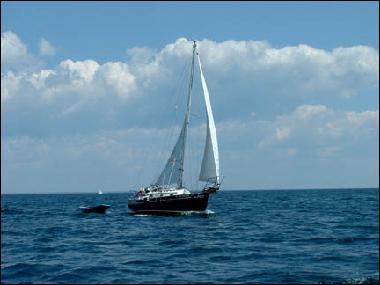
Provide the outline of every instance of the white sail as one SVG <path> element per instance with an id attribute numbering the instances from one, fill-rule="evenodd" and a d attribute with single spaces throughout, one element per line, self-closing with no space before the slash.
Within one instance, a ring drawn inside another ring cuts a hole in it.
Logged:
<path id="1" fill-rule="evenodd" d="M 100 188 L 98 191 L 98 194 L 103 194 L 102 190 Z"/>
<path id="2" fill-rule="evenodd" d="M 166 164 L 155 184 L 158 185 L 172 185 L 181 186 L 182 182 L 183 164 L 184 156 L 184 152 L 186 140 L 187 123 L 185 118 L 185 121 L 178 139 Z"/>
<path id="3" fill-rule="evenodd" d="M 201 181 L 205 181 L 219 183 L 219 155 L 215 124 L 210 101 L 208 89 L 203 73 L 200 58 L 198 53 L 197 53 L 200 71 L 201 75 L 201 79 L 204 96 L 207 114 L 207 130 L 206 141 L 199 179 Z"/>
<path id="4" fill-rule="evenodd" d="M 191 102 L 191 96 L 193 84 L 194 74 L 194 58 L 196 45 L 194 41 L 193 50 L 193 55 L 191 69 L 190 81 L 188 91 L 187 104 L 187 108 L 184 123 L 180 135 L 164 168 L 160 175 L 155 184 L 158 185 L 174 185 L 178 188 L 182 188 L 183 179 L 185 151 L 187 134 L 190 116 Z"/>

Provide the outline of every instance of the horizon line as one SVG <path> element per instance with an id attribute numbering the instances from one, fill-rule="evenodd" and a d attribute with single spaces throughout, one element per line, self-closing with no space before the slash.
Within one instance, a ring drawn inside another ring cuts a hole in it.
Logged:
<path id="1" fill-rule="evenodd" d="M 375 189 L 379 189 L 379 185 L 375 187 L 343 187 L 337 188 L 339 187 L 331 188 L 276 188 L 252 189 L 231 189 L 221 190 L 224 191 L 230 192 L 235 191 L 288 191 L 311 190 L 356 190 Z M 98 195 L 98 194 L 97 190 L 93 192 L 43 192 L 35 193 L 37 192 L 31 193 L 32 192 L 5 193 L 1 192 L 1 195 L 33 195 L 56 194 L 94 194 Z M 120 191 L 105 191 L 105 193 L 103 189 L 103 194 L 129 194 L 134 192 L 138 190 Z"/>

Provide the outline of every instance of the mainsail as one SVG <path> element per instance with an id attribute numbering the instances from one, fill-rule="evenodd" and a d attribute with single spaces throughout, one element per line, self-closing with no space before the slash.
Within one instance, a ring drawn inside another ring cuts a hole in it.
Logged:
<path id="1" fill-rule="evenodd" d="M 194 40 L 193 51 L 193 55 L 191 69 L 190 81 L 188 90 L 187 109 L 183 126 L 179 137 L 165 166 L 155 184 L 158 185 L 174 185 L 178 187 L 182 187 L 183 173 L 184 169 L 183 169 L 185 153 L 186 139 L 190 116 L 191 100 L 191 95 L 193 83 L 194 75 L 194 61 L 196 45 Z"/>
<path id="2" fill-rule="evenodd" d="M 205 102 L 207 114 L 207 130 L 206 141 L 199 179 L 201 181 L 213 182 L 219 184 L 219 156 L 218 147 L 215 124 L 211 106 L 208 89 L 203 73 L 200 58 L 198 53 L 197 53 L 199 65 L 201 76 L 202 87 L 204 95 Z"/>

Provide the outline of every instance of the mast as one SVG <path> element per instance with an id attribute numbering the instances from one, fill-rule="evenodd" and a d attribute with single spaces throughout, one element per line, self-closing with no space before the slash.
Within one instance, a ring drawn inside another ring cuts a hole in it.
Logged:
<path id="1" fill-rule="evenodd" d="M 172 152 L 155 184 L 158 185 L 176 185 L 176 187 L 180 188 L 183 186 L 183 182 L 184 162 L 187 133 L 190 117 L 191 102 L 191 98 L 194 76 L 194 67 L 196 48 L 196 41 L 194 41 L 193 48 L 193 54 L 191 68 L 190 80 L 188 89 L 187 100 L 187 105 L 185 118 L 182 127 L 181 131 L 176 143 L 173 148 Z"/>
<path id="2" fill-rule="evenodd" d="M 184 162 L 186 144 L 187 132 L 190 119 L 191 98 L 193 84 L 194 78 L 194 66 L 195 56 L 196 46 L 196 42 L 194 39 L 193 44 L 193 54 L 192 59 L 191 70 L 189 86 L 188 90 L 187 107 L 185 118 L 184 133 L 183 132 L 184 138 L 184 143 L 182 151 L 182 158 L 180 162 L 180 166 L 179 171 L 180 169 L 179 182 L 179 186 L 181 189 L 183 182 Z"/>

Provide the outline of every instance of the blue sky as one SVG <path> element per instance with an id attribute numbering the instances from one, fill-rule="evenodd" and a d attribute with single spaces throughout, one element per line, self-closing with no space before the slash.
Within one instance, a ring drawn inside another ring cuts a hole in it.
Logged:
<path id="1" fill-rule="evenodd" d="M 100 188 L 111 191 L 127 191 L 131 185 L 150 183 L 166 160 L 181 120 L 183 105 L 175 91 L 182 90 L 187 66 L 191 58 L 191 44 L 184 39 L 197 39 L 213 104 L 220 144 L 221 168 L 226 177 L 224 187 L 228 189 L 259 189 L 357 187 L 378 187 L 378 87 L 378 36 L 379 8 L 377 2 L 67 2 L 5 2 L 1 2 L 2 64 L 1 108 L 2 112 L 2 193 L 38 192 L 90 192 Z M 194 145 L 201 149 L 203 144 L 202 105 L 199 82 L 196 78 L 194 93 Z M 199 152 L 189 160 L 197 161 Z"/>
<path id="2" fill-rule="evenodd" d="M 217 41 L 254 39 L 268 41 L 275 47 L 305 43 L 317 48 L 331 49 L 338 46 L 368 45 L 378 47 L 377 29 L 378 17 L 378 4 L 374 2 L 349 2 L 345 3 L 333 2 L 329 3 L 313 2 L 199 2 L 111 2 L 24 2 L 9 3 L 5 1 L 2 5 L 2 31 L 12 30 L 28 43 L 32 51 L 38 51 L 37 39 L 43 36 L 60 47 L 60 53 L 56 56 L 55 61 L 66 58 L 79 59 L 91 58 L 103 62 L 118 59 L 125 60 L 125 49 L 137 46 L 145 46 L 161 48 L 180 37 L 201 39 L 206 38 Z"/>

